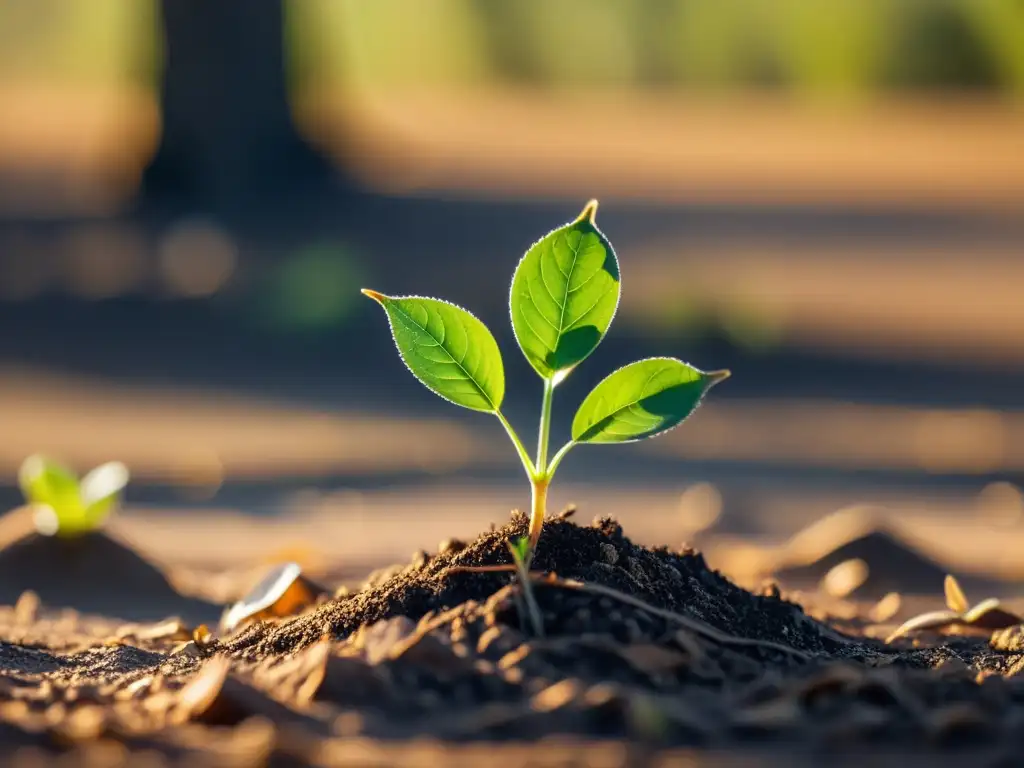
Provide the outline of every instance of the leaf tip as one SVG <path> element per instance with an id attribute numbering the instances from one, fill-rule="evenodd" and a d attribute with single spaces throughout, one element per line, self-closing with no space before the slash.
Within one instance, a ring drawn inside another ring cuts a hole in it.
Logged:
<path id="1" fill-rule="evenodd" d="M 23 461 L 19 469 L 19 479 L 24 483 L 33 481 L 45 471 L 46 459 L 40 454 L 32 454 Z"/>
<path id="2" fill-rule="evenodd" d="M 591 199 L 585 206 L 576 221 L 580 223 L 584 221 L 594 226 L 598 205 L 598 199 Z"/>
<path id="3" fill-rule="evenodd" d="M 383 294 L 379 292 L 366 288 L 362 288 L 361 293 L 379 303 L 383 305 L 384 301 L 387 297 Z"/>
<path id="4" fill-rule="evenodd" d="M 714 371 L 705 373 L 705 377 L 708 382 L 708 389 L 722 382 L 731 377 L 731 370 L 726 369 Z"/>

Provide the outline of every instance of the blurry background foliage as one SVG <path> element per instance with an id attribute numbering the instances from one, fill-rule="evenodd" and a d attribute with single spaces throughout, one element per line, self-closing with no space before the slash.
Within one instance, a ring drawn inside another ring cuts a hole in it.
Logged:
<path id="1" fill-rule="evenodd" d="M 808 95 L 859 95 L 909 88 L 986 89 L 1021 95 L 1024 91 L 1024 7 L 1022 0 L 776 0 L 770 4 L 751 0 L 552 0 L 542 3 L 496 2 L 489 0 L 437 0 L 419 3 L 391 0 L 363 3 L 350 0 L 303 0 L 289 4 L 296 82 L 303 85 L 321 78 L 331 84 L 472 84 L 495 79 L 529 86 L 678 87 L 700 89 L 780 89 Z"/>
<path id="2" fill-rule="evenodd" d="M 725 0 L 546 0 L 542 3 L 498 2 L 491 0 L 286 0 L 287 44 L 294 91 L 308 87 L 509 84 L 537 87 L 650 87 L 700 89 L 776 89 L 810 96 L 853 97 L 909 89 L 988 90 L 1020 97 L 1024 87 L 1024 0 Z M 155 86 L 160 58 L 159 14 L 156 0 L 0 0 L 0 81 L 33 77 Z"/>
<path id="3" fill-rule="evenodd" d="M 284 0 L 284 40 L 291 99 L 299 106 L 308 95 L 427 89 L 541 89 L 648 90 L 667 95 L 774 94 L 793 100 L 862 103 L 869 100 L 939 91 L 954 96 L 974 94 L 1009 101 L 1024 97 L 1024 0 L 720 0 L 372 0 Z M 16 90 L 33 104 L 37 93 L 70 92 L 84 84 L 90 101 L 98 90 L 139 92 L 150 102 L 160 85 L 162 54 L 160 0 L 0 0 L 0 88 Z M 311 241 L 288 248 L 289 256 L 244 282 L 234 280 L 236 260 L 233 250 L 217 247 L 224 268 L 199 284 L 171 292 L 195 298 L 215 294 L 229 282 L 259 321 L 288 332 L 311 332 L 338 327 L 354 312 L 353 291 L 372 255 L 343 242 Z M 746 304 L 720 309 L 703 305 L 698 295 L 663 304 L 661 321 L 667 333 L 699 335 L 713 326 L 749 349 L 769 348 L 778 341 L 782 326 L 763 308 Z M 176 259 L 210 262 L 191 239 L 168 257 L 168 274 L 177 275 Z"/>

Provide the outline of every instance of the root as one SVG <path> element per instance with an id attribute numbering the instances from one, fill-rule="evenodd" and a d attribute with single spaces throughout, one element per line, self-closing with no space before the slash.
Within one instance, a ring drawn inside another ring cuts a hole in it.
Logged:
<path id="1" fill-rule="evenodd" d="M 651 614 L 680 625 L 701 636 L 723 645 L 745 647 L 755 647 L 774 650 L 804 660 L 810 660 L 812 655 L 783 644 L 770 641 L 739 637 L 721 631 L 702 621 L 650 605 L 642 600 L 606 586 L 553 577 L 534 579 L 545 585 L 586 592 L 607 597 L 643 610 Z"/>

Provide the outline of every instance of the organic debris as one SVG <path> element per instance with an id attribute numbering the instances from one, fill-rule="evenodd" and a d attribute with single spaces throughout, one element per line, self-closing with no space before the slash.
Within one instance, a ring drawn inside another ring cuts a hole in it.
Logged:
<path id="1" fill-rule="evenodd" d="M 295 615 L 330 594 L 329 590 L 316 584 L 302 575 L 301 567 L 296 562 L 288 562 L 274 567 L 240 600 L 224 611 L 219 627 L 224 634 L 233 631 L 248 621 Z"/>
<path id="2" fill-rule="evenodd" d="M 947 609 L 927 612 L 911 618 L 894 631 L 885 641 L 887 644 L 911 633 L 929 630 L 934 631 L 957 627 L 989 632 L 1008 628 L 1022 623 L 1022 617 L 1002 607 L 998 599 L 988 598 L 973 606 L 970 605 L 963 590 L 953 575 L 946 574 L 944 588 Z"/>

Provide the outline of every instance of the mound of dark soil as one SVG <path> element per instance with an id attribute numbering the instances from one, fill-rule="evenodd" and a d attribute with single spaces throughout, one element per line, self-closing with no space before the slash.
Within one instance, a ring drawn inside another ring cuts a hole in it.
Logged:
<path id="1" fill-rule="evenodd" d="M 799 606 L 771 597 L 754 596 L 708 568 L 701 554 L 691 551 L 679 553 L 637 546 L 624 536 L 618 523 L 605 518 L 583 528 L 566 519 L 553 519 L 545 524 L 532 570 L 550 572 L 560 577 L 608 587 L 641 600 L 654 607 L 685 614 L 722 631 L 744 638 L 783 641 L 796 649 L 814 651 L 836 650 L 844 640 L 805 616 Z M 511 563 L 507 542 L 526 534 L 527 517 L 517 513 L 509 523 L 467 544 L 449 542 L 445 550 L 433 555 L 421 552 L 412 563 L 373 574 L 363 589 L 344 599 L 331 602 L 301 618 L 267 631 L 266 635 L 247 634 L 232 643 L 233 651 L 254 647 L 257 653 L 282 653 L 308 646 L 326 636 L 344 637 L 364 625 L 398 615 L 417 620 L 429 613 L 442 611 L 469 601 L 482 601 L 512 580 L 511 574 L 453 572 L 453 567 L 473 567 Z M 552 631 L 568 632 L 600 630 L 601 612 L 581 621 L 561 614 L 551 616 Z"/>
<path id="2" fill-rule="evenodd" d="M 868 567 L 867 578 L 849 596 L 874 601 L 891 592 L 900 592 L 912 594 L 934 594 L 939 592 L 948 569 L 882 526 L 851 538 L 839 537 L 831 541 L 823 529 L 819 545 L 822 553 L 811 562 L 784 565 L 773 573 L 779 583 L 787 588 L 813 590 L 830 570 L 841 563 L 853 559 L 862 560 Z M 1002 585 L 983 578 L 962 574 L 957 576 L 966 590 L 984 594 Z"/>
<path id="3" fill-rule="evenodd" d="M 637 547 L 608 519 L 583 527 L 560 518 L 547 523 L 534 567 L 557 575 L 529 582 L 543 626 L 538 634 L 528 620 L 525 588 L 506 573 L 462 573 L 457 567 L 508 563 L 506 541 L 524 533 L 526 520 L 521 516 L 467 544 L 451 542 L 435 554 L 421 553 L 409 564 L 373 574 L 361 589 L 292 618 L 254 623 L 231 637 L 182 643 L 180 631 L 141 627 L 115 641 L 80 645 L 97 631 L 60 618 L 62 631 L 79 637 L 79 646 L 63 653 L 57 636 L 40 649 L 4 642 L 17 619 L 0 607 L 0 750 L 32 745 L 35 756 L 64 752 L 70 764 L 102 763 L 104 745 L 131 764 L 137 753 L 172 764 L 289 765 L 612 765 L 888 765 L 915 766 L 1014 765 L 1024 744 L 1024 657 L 1016 633 L 995 641 L 955 639 L 931 647 L 887 646 L 863 638 L 842 636 L 778 597 L 751 595 L 709 569 L 699 554 Z"/>
<path id="4" fill-rule="evenodd" d="M 73 539 L 30 533 L 7 543 L 0 551 L 0 604 L 13 605 L 25 590 L 31 590 L 48 606 L 70 608 L 83 613 L 95 614 L 135 621 L 152 621 L 171 616 L 179 616 L 194 623 L 214 621 L 219 613 L 219 607 L 201 600 L 185 597 L 175 590 L 161 571 L 130 548 L 98 530 Z"/>

